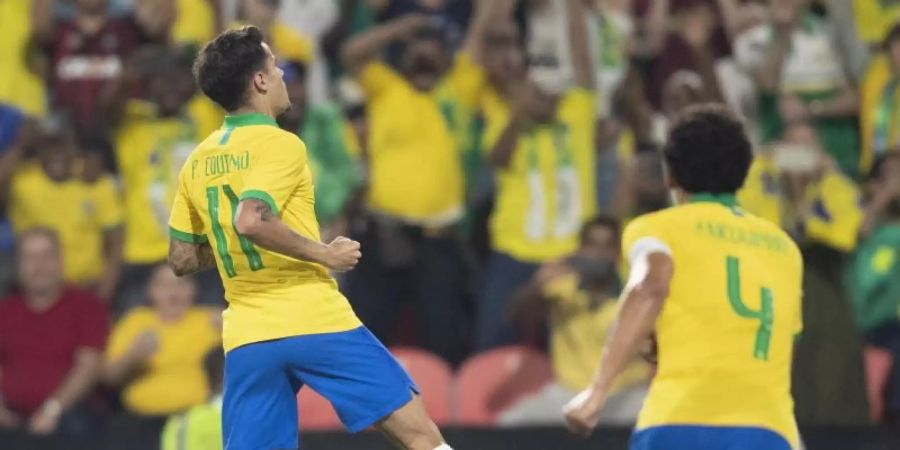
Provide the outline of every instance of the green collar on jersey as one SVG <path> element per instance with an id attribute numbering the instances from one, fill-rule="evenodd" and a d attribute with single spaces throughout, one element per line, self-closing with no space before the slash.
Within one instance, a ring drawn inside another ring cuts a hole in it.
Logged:
<path id="1" fill-rule="evenodd" d="M 267 115 L 260 113 L 244 113 L 246 114 L 228 115 L 224 118 L 223 126 L 226 128 L 234 128 L 243 126 L 262 125 L 266 125 L 277 126 L 277 123 L 275 119 Z"/>
<path id="2" fill-rule="evenodd" d="M 701 193 L 690 194 L 689 201 L 690 203 L 703 202 L 712 202 L 721 204 L 728 207 L 737 207 L 738 203 L 734 194 L 723 194 Z"/>

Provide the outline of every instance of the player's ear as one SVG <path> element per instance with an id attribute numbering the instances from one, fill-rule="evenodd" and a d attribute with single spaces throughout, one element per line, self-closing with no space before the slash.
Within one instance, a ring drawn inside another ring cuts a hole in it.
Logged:
<path id="1" fill-rule="evenodd" d="M 269 81 L 266 73 L 262 71 L 257 71 L 253 76 L 253 86 L 256 91 L 262 94 L 264 94 L 268 91 L 269 87 Z"/>

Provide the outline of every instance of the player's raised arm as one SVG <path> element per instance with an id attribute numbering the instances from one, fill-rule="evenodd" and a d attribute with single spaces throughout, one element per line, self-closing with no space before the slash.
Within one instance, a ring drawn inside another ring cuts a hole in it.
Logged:
<path id="1" fill-rule="evenodd" d="M 670 283 L 673 273 L 673 263 L 671 257 L 664 251 L 649 248 L 633 254 L 632 267 L 629 279 L 620 301 L 621 305 L 617 318 L 601 357 L 600 366 L 591 385 L 570 401 L 564 408 L 567 424 L 572 431 L 587 436 L 599 420 L 599 414 L 605 404 L 611 386 L 616 377 L 634 357 L 653 331 L 656 320 L 662 310 L 663 302 L 668 296 Z"/>
<path id="2" fill-rule="evenodd" d="M 359 243 L 344 237 L 338 237 L 328 245 L 304 237 L 291 229 L 280 220 L 267 202 L 263 200 L 252 198 L 245 198 L 239 204 L 234 223 L 237 231 L 258 246 L 293 258 L 317 263 L 339 272 L 351 270 L 356 264 L 361 256 Z"/>

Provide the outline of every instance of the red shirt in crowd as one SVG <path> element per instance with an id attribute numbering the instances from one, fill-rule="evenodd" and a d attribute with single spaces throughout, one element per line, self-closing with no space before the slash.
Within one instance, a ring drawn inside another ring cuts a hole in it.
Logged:
<path id="1" fill-rule="evenodd" d="M 59 386 L 73 366 L 76 349 L 89 348 L 103 351 L 108 331 L 108 316 L 105 306 L 92 294 L 82 291 L 66 289 L 58 302 L 46 311 L 36 312 L 26 305 L 22 296 L 17 294 L 0 301 L 0 392 L 6 407 L 21 414 L 29 415 L 41 407 L 43 403 Z"/>
<path id="2" fill-rule="evenodd" d="M 52 68 L 50 83 L 55 107 L 67 111 L 81 136 L 88 136 L 99 130 L 97 103 L 105 83 L 117 78 L 124 69 L 125 60 L 143 41 L 139 27 L 130 19 L 110 18 L 95 34 L 90 35 L 81 30 L 74 21 L 64 21 L 57 24 L 55 35 L 49 49 Z"/>

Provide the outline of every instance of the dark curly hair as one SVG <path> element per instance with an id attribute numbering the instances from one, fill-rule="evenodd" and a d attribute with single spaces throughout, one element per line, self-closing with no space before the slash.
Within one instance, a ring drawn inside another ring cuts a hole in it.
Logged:
<path id="1" fill-rule="evenodd" d="M 671 126 L 663 152 L 670 174 L 679 187 L 690 193 L 708 193 L 717 194 L 734 193 L 743 185 L 753 158 L 752 147 L 745 133 L 741 121 L 722 104 L 701 104 L 686 108 L 675 120 Z"/>
<path id="2" fill-rule="evenodd" d="M 263 37 L 262 32 L 256 27 L 248 26 L 240 29 L 225 31 L 203 47 L 194 64 L 194 74 L 196 81 L 203 93 L 221 106 L 227 111 L 231 112 L 242 106 L 246 100 L 247 87 L 254 73 L 264 69 L 268 56 L 262 47 Z"/>

